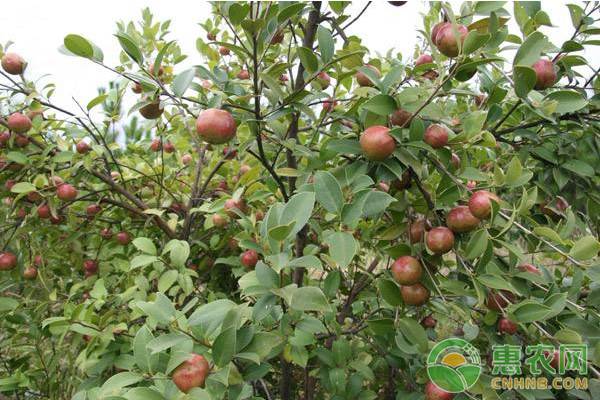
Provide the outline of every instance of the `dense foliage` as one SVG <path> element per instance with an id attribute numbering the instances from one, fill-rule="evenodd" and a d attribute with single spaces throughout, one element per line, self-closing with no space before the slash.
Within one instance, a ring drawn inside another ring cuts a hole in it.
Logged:
<path id="1" fill-rule="evenodd" d="M 53 85 L 28 73 L 26 65 L 45 61 L 22 58 L 4 46 L 0 82 L 2 218 L 0 266 L 0 393 L 12 398 L 153 399 L 448 399 L 454 397 L 429 384 L 424 362 L 429 349 L 443 338 L 462 336 L 481 351 L 484 371 L 476 386 L 455 398 L 600 399 L 600 242 L 600 112 L 598 67 L 584 58 L 600 45 L 599 6 L 596 2 L 564 5 L 573 23 L 566 43 L 551 43 L 539 29 L 553 24 L 540 2 L 469 2 L 462 4 L 430 3 L 414 54 L 374 54 L 346 30 L 370 7 L 388 7 L 390 14 L 403 12 L 399 2 L 366 4 L 360 15 L 348 15 L 346 2 L 218 2 L 201 25 L 205 32 L 197 41 L 198 54 L 183 55 L 166 22 L 157 22 L 148 9 L 139 23 L 119 23 L 114 45 L 122 48 L 119 65 L 106 65 L 100 48 L 77 34 L 66 35 L 62 51 L 115 72 L 115 81 L 86 103 L 56 104 Z M 590 391 L 523 390 L 496 392 L 491 387 L 490 346 L 498 344 L 587 343 Z M 373 27 L 390 31 L 390 44 L 397 40 L 394 27 Z M 178 65 L 185 60 L 195 67 L 185 70 Z M 510 19 L 519 30 L 509 32 Z"/>

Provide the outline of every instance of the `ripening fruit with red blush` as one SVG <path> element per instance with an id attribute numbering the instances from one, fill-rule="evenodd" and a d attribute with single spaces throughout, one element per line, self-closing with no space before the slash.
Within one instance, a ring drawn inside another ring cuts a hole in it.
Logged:
<path id="1" fill-rule="evenodd" d="M 39 218 L 42 219 L 46 219 L 50 218 L 51 214 L 51 212 L 50 207 L 46 204 L 41 204 L 37 209 L 37 213 Z"/>
<path id="2" fill-rule="evenodd" d="M 9 270 L 15 268 L 17 264 L 17 256 L 9 251 L 5 251 L 0 253 L 0 271 Z"/>
<path id="3" fill-rule="evenodd" d="M 395 280 L 402 285 L 412 285 L 420 281 L 422 274 L 422 267 L 420 262 L 416 258 L 409 256 L 401 256 L 392 264 L 391 268 L 391 272 Z"/>
<path id="4" fill-rule="evenodd" d="M 32 123 L 30 119 L 25 115 L 19 112 L 15 112 L 8 117 L 6 122 L 10 130 L 16 133 L 20 134 L 25 133 L 31 129 Z"/>
<path id="5" fill-rule="evenodd" d="M 495 311 L 500 311 L 508 306 L 509 304 L 514 302 L 515 297 L 511 292 L 503 290 L 499 292 L 490 291 L 486 299 L 486 305 L 488 309 Z"/>
<path id="6" fill-rule="evenodd" d="M 196 387 L 204 387 L 206 378 L 210 372 L 210 367 L 206 359 L 201 355 L 192 353 L 189 358 L 177 367 L 175 369 L 172 374 L 172 380 L 174 383 L 182 392 L 187 393 L 192 389 Z"/>
<path id="7" fill-rule="evenodd" d="M 360 71 L 358 71 L 355 75 L 356 80 L 359 86 L 364 87 L 370 87 L 374 86 L 374 84 L 370 79 L 364 72 Z M 382 76 L 380 72 L 376 67 L 369 64 L 367 64 L 363 67 L 370 69 L 378 78 Z"/>
<path id="8" fill-rule="evenodd" d="M 23 278 L 27 280 L 33 280 L 37 278 L 38 272 L 37 268 L 34 266 L 27 266 L 23 271 Z"/>
<path id="9" fill-rule="evenodd" d="M 241 254 L 240 259 L 241 263 L 244 267 L 249 268 L 249 269 L 254 268 L 258 261 L 258 253 L 254 250 L 249 249 L 251 250 L 247 250 Z"/>
<path id="10" fill-rule="evenodd" d="M 73 186 L 69 184 L 65 183 L 63 183 L 57 187 L 56 192 L 58 198 L 63 201 L 71 201 L 75 199 L 76 199 L 78 193 L 77 189 Z"/>
<path id="11" fill-rule="evenodd" d="M 462 25 L 447 23 L 440 28 L 435 38 L 434 42 L 440 52 L 448 57 L 456 57 L 459 53 L 459 41 L 462 46 L 468 33 L 468 30 L 466 26 Z M 457 34 L 454 33 L 456 29 Z"/>
<path id="12" fill-rule="evenodd" d="M 485 190 L 481 190 L 473 193 L 470 198 L 468 204 L 469 209 L 474 216 L 480 219 L 484 219 L 489 217 L 491 213 L 492 207 L 491 201 L 500 202 L 500 198 L 495 194 Z"/>
<path id="13" fill-rule="evenodd" d="M 236 123 L 232 115 L 227 110 L 213 109 L 207 109 L 201 112 L 196 121 L 196 129 L 199 136 L 208 143 L 213 144 L 222 144 L 229 141 L 235 137 L 237 128 Z"/>
<path id="14" fill-rule="evenodd" d="M 458 233 L 469 232 L 476 228 L 479 224 L 480 220 L 471 213 L 469 207 L 463 205 L 452 208 L 448 213 L 446 217 L 446 224 L 453 232 Z"/>
<path id="15" fill-rule="evenodd" d="M 424 393 L 425 395 L 425 400 L 452 400 L 455 395 L 440 388 L 431 381 L 428 381 L 425 387 Z"/>
<path id="16" fill-rule="evenodd" d="M 415 283 L 417 284 L 405 286 L 401 286 L 401 296 L 405 304 L 410 305 L 419 306 L 425 304 L 429 299 L 430 293 L 428 289 L 420 283 Z"/>
<path id="17" fill-rule="evenodd" d="M 3 55 L 0 63 L 5 72 L 12 75 L 19 75 L 23 73 L 26 67 L 26 63 L 23 58 L 19 54 L 8 52 Z"/>
<path id="18" fill-rule="evenodd" d="M 541 270 L 540 272 L 539 268 L 532 264 L 528 263 L 525 263 L 518 266 L 518 269 L 523 272 L 529 272 L 529 273 L 541 275 Z"/>
<path id="19" fill-rule="evenodd" d="M 497 328 L 499 333 L 503 333 L 512 335 L 516 333 L 518 329 L 518 325 L 514 322 L 509 320 L 508 318 L 502 317 L 498 320 Z"/>
<path id="20" fill-rule="evenodd" d="M 397 109 L 391 114 L 390 119 L 391 124 L 395 126 L 406 127 L 412 116 L 412 113 L 402 109 Z"/>
<path id="21" fill-rule="evenodd" d="M 557 75 L 554 64 L 551 60 L 545 59 L 540 59 L 534 63 L 532 67 L 536 74 L 536 79 L 535 90 L 543 90 L 552 87 L 555 83 L 557 79 Z"/>
<path id="22" fill-rule="evenodd" d="M 125 231 L 121 231 L 116 234 L 116 242 L 124 246 L 129 244 L 130 243 L 132 239 L 130 234 L 129 233 Z"/>
<path id="23" fill-rule="evenodd" d="M 448 130 L 444 126 L 437 124 L 433 124 L 428 126 L 424 134 L 423 140 L 428 144 L 435 149 L 441 148 L 447 145 L 448 141 Z"/>
<path id="24" fill-rule="evenodd" d="M 451 250 L 454 245 L 454 235 L 452 231 L 446 227 L 435 227 L 428 232 L 426 236 L 426 244 L 429 250 L 430 250 L 435 254 L 443 254 Z"/>
<path id="25" fill-rule="evenodd" d="M 396 147 L 395 140 L 389 133 L 389 128 L 379 125 L 368 127 L 363 133 L 360 138 L 360 145 L 364 154 L 369 160 L 376 161 L 382 161 L 391 155 L 394 151 Z"/>
<path id="26" fill-rule="evenodd" d="M 82 140 L 83 141 L 79 141 L 76 145 L 76 149 L 77 153 L 81 154 L 85 154 L 88 153 L 91 149 L 91 148 L 88 143 Z"/>

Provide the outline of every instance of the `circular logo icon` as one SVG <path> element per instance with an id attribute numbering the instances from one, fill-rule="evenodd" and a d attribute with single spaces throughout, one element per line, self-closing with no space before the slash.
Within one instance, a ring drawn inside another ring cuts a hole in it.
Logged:
<path id="1" fill-rule="evenodd" d="M 429 354 L 427 360 L 427 370 L 430 380 L 440 388 L 448 392 L 455 393 L 459 393 L 465 391 L 474 385 L 477 381 L 481 374 L 481 361 L 479 351 L 467 341 L 459 338 L 450 338 L 441 341 L 435 345 Z"/>

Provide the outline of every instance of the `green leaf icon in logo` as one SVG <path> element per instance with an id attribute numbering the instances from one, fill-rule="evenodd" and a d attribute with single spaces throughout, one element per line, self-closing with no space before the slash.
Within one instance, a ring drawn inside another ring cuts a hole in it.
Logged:
<path id="1" fill-rule="evenodd" d="M 448 392 L 455 393 L 463 392 L 473 386 L 477 381 L 481 373 L 480 356 L 478 350 L 465 340 L 457 338 L 450 338 L 442 341 L 434 346 L 429 355 L 427 361 L 427 370 L 429 377 L 433 383 L 442 389 Z"/>

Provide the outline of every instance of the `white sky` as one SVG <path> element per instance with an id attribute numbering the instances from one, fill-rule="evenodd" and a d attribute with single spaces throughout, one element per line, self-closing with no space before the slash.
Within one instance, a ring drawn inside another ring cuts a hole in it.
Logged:
<path id="1" fill-rule="evenodd" d="M 29 62 L 27 74 L 30 78 L 50 74 L 47 80 L 56 83 L 57 87 L 53 101 L 75 111 L 71 97 L 75 96 L 83 105 L 96 96 L 96 89 L 114 78 L 113 74 L 83 59 L 65 56 L 56 50 L 62 44 L 64 36 L 70 33 L 80 34 L 96 43 L 104 52 L 106 64 L 117 65 L 120 47 L 114 35 L 117 21 L 140 20 L 142 8 L 149 6 L 157 20 L 172 19 L 169 38 L 176 39 L 189 58 L 177 67 L 180 72 L 199 61 L 199 55 L 195 48 L 195 38 L 206 33 L 197 23 L 205 20 L 209 14 L 210 6 L 207 2 L 183 0 L 106 0 L 100 1 L 30 0 L 5 2 L 0 15 L 0 42 L 5 43 L 10 40 L 16 43 L 10 49 L 19 53 Z M 370 50 L 385 53 L 391 46 L 408 56 L 412 55 L 417 37 L 414 30 L 422 28 L 420 13 L 427 7 L 423 1 L 411 1 L 403 7 L 394 7 L 383 1 L 375 1 L 358 22 L 351 27 L 350 33 L 362 37 L 364 43 Z M 571 35 L 573 30 L 567 8 L 562 2 L 545 1 L 542 7 L 549 15 L 555 27 L 542 29 L 554 44 L 559 45 Z M 586 54 L 596 68 L 600 60 L 600 51 Z M 356 15 L 367 2 L 357 1 L 351 5 L 351 9 Z M 459 9 L 460 2 L 453 1 L 455 11 Z M 510 31 L 518 33 L 517 27 L 513 24 Z"/>

